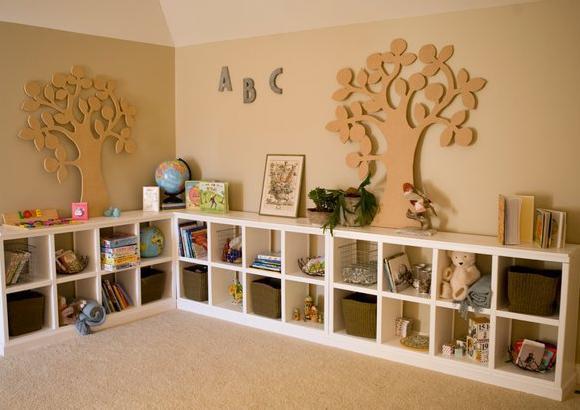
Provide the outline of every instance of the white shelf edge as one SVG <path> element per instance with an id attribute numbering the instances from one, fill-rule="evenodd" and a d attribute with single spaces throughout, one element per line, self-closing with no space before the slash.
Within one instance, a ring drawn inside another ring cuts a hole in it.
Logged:
<path id="1" fill-rule="evenodd" d="M 551 326 L 558 327 L 560 323 L 559 319 L 554 317 L 546 317 L 524 314 L 507 311 L 498 309 L 495 313 L 498 317 L 506 318 L 534 323 L 542 324 Z"/>
<path id="2" fill-rule="evenodd" d="M 36 280 L 29 282 L 22 283 L 20 284 L 10 285 L 6 287 L 6 294 L 10 294 L 30 290 L 41 288 L 48 287 L 52 285 L 52 279 L 42 279 L 40 280 Z"/>

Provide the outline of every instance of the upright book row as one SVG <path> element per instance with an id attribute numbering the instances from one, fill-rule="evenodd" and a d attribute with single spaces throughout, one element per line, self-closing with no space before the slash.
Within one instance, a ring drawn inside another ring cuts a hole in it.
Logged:
<path id="1" fill-rule="evenodd" d="M 184 223 L 179 225 L 179 232 L 180 236 L 179 241 L 179 253 L 181 257 L 200 259 L 204 260 L 207 259 L 208 240 L 207 237 L 207 225 L 203 222 L 195 221 Z"/>

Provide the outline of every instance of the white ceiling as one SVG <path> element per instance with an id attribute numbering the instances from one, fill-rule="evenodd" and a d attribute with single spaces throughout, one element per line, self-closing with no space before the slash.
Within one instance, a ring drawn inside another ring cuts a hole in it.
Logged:
<path id="1" fill-rule="evenodd" d="M 4 21 L 148 43 L 179 47 L 188 45 L 298 31 L 358 23 L 432 14 L 529 2 L 538 0 L 223 0 L 219 1 L 195 0 L 0 0 L 0 21 Z"/>

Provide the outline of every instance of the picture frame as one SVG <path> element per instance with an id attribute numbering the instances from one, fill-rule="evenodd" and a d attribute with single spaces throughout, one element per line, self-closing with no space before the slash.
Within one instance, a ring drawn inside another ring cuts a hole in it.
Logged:
<path id="1" fill-rule="evenodd" d="M 299 154 L 267 154 L 265 163 L 259 214 L 277 216 L 296 218 L 298 214 L 305 159 L 305 155 Z"/>
<path id="2" fill-rule="evenodd" d="M 392 292 L 397 293 L 409 287 L 412 276 L 412 270 L 407 254 L 403 252 L 389 257 L 386 261 L 386 266 L 388 269 L 388 275 L 390 275 L 390 279 L 389 281 L 392 285 Z"/>

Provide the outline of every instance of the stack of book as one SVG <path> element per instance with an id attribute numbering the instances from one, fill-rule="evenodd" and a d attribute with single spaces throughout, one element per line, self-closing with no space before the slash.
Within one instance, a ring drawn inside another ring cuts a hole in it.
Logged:
<path id="1" fill-rule="evenodd" d="M 498 209 L 498 241 L 503 245 L 517 245 L 521 243 L 531 243 L 533 239 L 534 217 L 534 203 L 535 199 L 533 196 L 515 195 L 504 196 L 499 194 Z"/>
<path id="2" fill-rule="evenodd" d="M 257 255 L 255 259 L 251 265 L 252 268 L 261 269 L 276 272 L 281 272 L 281 256 L 279 252 L 266 252 Z"/>
<path id="3" fill-rule="evenodd" d="M 112 271 L 131 268 L 138 266 L 140 258 L 137 236 L 126 234 L 115 234 L 113 235 L 101 238 L 101 259 L 102 269 L 106 271 Z"/>
<path id="4" fill-rule="evenodd" d="M 189 222 L 179 225 L 180 238 L 179 241 L 179 250 L 180 256 L 189 258 L 202 259 L 207 259 L 208 240 L 207 237 L 207 228 L 205 223 L 200 221 L 195 221 L 193 222 Z"/>
<path id="5" fill-rule="evenodd" d="M 537 208 L 536 211 L 536 217 L 534 231 L 534 241 L 536 245 L 542 248 L 556 247 L 561 248 L 565 246 L 566 238 L 566 212 L 560 211 Z"/>
<path id="6" fill-rule="evenodd" d="M 115 282 L 111 283 L 108 279 L 104 279 L 101 284 L 102 284 L 102 304 L 108 314 L 121 311 L 126 309 L 131 306 L 132 306 L 132 302 L 128 295 L 124 289 L 119 283 Z"/>
<path id="7" fill-rule="evenodd" d="M 6 261 L 10 261 L 7 265 L 5 276 L 6 280 L 6 285 L 11 285 L 16 284 L 27 266 L 31 256 L 30 252 L 22 250 L 16 251 L 6 251 L 5 255 Z"/>

